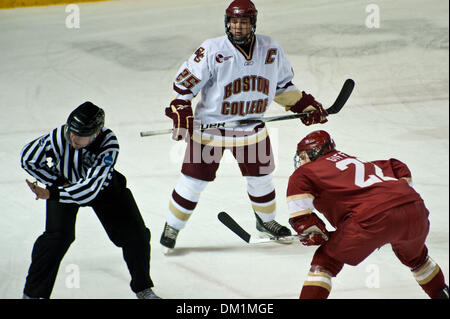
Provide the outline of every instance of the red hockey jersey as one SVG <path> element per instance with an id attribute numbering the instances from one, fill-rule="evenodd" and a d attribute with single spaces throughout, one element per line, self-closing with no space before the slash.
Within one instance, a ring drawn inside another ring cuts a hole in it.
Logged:
<path id="1" fill-rule="evenodd" d="M 322 213 L 335 228 L 347 216 L 351 215 L 359 221 L 367 219 L 390 208 L 421 199 L 420 195 L 409 185 L 411 174 L 407 166 L 399 160 L 393 159 L 368 162 L 339 151 L 334 151 L 300 167 L 290 176 L 287 192 L 287 205 L 291 217 L 309 213 L 315 209 Z"/>

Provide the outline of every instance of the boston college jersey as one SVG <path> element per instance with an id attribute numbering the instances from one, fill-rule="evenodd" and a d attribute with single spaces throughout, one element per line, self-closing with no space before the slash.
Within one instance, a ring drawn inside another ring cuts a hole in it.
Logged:
<path id="1" fill-rule="evenodd" d="M 335 151 L 299 167 L 290 177 L 287 192 L 287 201 L 289 213 L 293 217 L 309 213 L 315 209 L 322 213 L 335 228 L 347 216 L 351 215 L 357 220 L 361 221 L 387 209 L 421 199 L 419 194 L 409 185 L 411 174 L 407 166 L 403 163 L 395 159 L 380 161 L 367 162 L 339 151 Z"/>
<path id="2" fill-rule="evenodd" d="M 241 48 L 234 46 L 226 36 L 206 40 L 180 68 L 174 81 L 174 89 L 177 99 L 191 100 L 202 90 L 201 98 L 195 108 L 194 118 L 202 124 L 208 124 L 247 119 L 256 119 L 262 117 L 276 95 L 298 89 L 292 84 L 293 72 L 291 66 L 279 44 L 269 37 L 261 35 L 255 35 L 251 44 L 248 56 Z"/>

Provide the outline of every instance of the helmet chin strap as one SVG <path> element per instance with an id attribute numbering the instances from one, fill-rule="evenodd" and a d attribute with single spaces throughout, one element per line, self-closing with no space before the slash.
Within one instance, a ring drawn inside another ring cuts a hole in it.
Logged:
<path id="1" fill-rule="evenodd" d="M 251 40 L 254 35 L 253 31 L 251 31 L 247 36 L 239 38 L 235 37 L 232 34 L 231 37 L 231 41 L 235 44 L 241 46 L 245 45 L 251 42 Z"/>
<path id="2" fill-rule="evenodd" d="M 328 153 L 329 152 L 325 153 L 326 147 L 327 149 L 330 145 L 330 142 L 328 142 L 323 144 L 319 151 L 315 152 L 313 150 L 307 151 L 306 151 L 311 161 L 313 161 L 322 156 Z"/>
<path id="3" fill-rule="evenodd" d="M 64 137 L 67 143 L 69 143 L 71 146 L 70 133 L 68 127 L 67 123 L 66 125 L 65 123 L 64 130 Z"/>

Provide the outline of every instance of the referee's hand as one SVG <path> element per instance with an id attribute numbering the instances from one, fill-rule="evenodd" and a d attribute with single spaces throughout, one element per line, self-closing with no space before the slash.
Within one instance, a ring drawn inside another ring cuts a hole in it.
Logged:
<path id="1" fill-rule="evenodd" d="M 37 182 L 30 182 L 27 178 L 26 182 L 29 187 L 31 190 L 36 196 L 36 200 L 41 199 L 47 199 L 50 197 L 50 193 L 48 189 L 44 188 L 41 187 L 37 185 Z"/>

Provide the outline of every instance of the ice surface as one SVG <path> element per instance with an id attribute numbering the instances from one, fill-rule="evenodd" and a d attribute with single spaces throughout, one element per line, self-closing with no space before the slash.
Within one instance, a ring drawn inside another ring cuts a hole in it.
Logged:
<path id="1" fill-rule="evenodd" d="M 0 11 L 0 163 L 0 212 L 0 299 L 20 298 L 28 268 L 33 243 L 45 228 L 45 201 L 35 201 L 24 180 L 29 177 L 19 166 L 19 153 L 26 143 L 63 123 L 72 109 L 88 99 L 105 109 L 107 125 L 117 133 L 121 148 L 117 169 L 125 174 L 146 222 L 152 233 L 151 272 L 156 291 L 162 298 L 297 298 L 307 273 L 314 250 L 296 243 L 289 245 L 271 244 L 247 245 L 217 221 L 217 212 L 225 210 L 245 228 L 254 233 L 254 218 L 246 192 L 246 184 L 231 156 L 224 157 L 215 182 L 208 185 L 193 216 L 179 236 L 176 250 L 172 256 L 162 255 L 159 239 L 168 209 L 168 200 L 179 175 L 184 144 L 171 141 L 168 135 L 140 138 L 139 131 L 171 127 L 162 110 L 172 98 L 171 82 L 179 66 L 204 40 L 224 34 L 223 17 L 226 4 L 222 1 L 200 0 L 143 1 L 128 0 L 80 4 L 80 29 L 67 29 L 65 6 L 38 7 Z M 354 78 L 356 88 L 345 109 L 322 126 L 332 134 L 339 149 L 370 160 L 394 157 L 406 162 L 412 171 L 416 190 L 422 195 L 430 212 L 431 227 L 427 243 L 431 257 L 440 265 L 448 281 L 449 233 L 449 116 L 448 1 L 376 1 L 380 11 L 380 29 L 365 26 L 367 1 L 295 0 L 272 1 L 255 0 L 259 12 L 257 32 L 272 36 L 283 46 L 294 68 L 296 86 L 312 94 L 326 106 L 332 103 L 345 79 Z M 129 275 L 120 250 L 110 242 L 92 210 L 82 207 L 77 218 L 76 239 L 63 260 L 53 292 L 52 298 L 136 298 L 129 288 Z M 334 281 L 330 298 L 427 298 L 408 271 L 395 257 L 389 246 L 384 246 L 356 267 L 346 266 Z M 293 120 L 268 124 L 276 153 L 277 169 L 274 174 L 277 193 L 278 222 L 288 224 L 284 195 L 293 167 L 292 157 L 298 140 L 316 127 L 305 127 Z M 266 115 L 284 114 L 284 110 L 274 103 Z M 75 270 L 79 270 L 79 287 L 72 281 Z"/>

